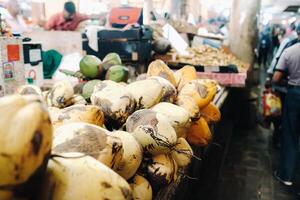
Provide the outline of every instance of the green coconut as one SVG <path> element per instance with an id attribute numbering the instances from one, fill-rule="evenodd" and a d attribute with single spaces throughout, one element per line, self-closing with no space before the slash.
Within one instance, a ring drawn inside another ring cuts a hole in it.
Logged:
<path id="1" fill-rule="evenodd" d="M 127 67 L 119 65 L 115 65 L 111 67 L 110 67 L 107 72 L 106 75 L 106 80 L 111 80 L 117 82 L 127 82 L 129 74 L 129 71 Z"/>
<path id="2" fill-rule="evenodd" d="M 116 53 L 110 53 L 106 55 L 103 60 L 102 65 L 104 69 L 104 70 L 108 70 L 111 66 L 118 65 L 122 65 L 122 62 L 120 56 Z"/>
<path id="3" fill-rule="evenodd" d="M 90 80 L 92 81 L 88 81 L 87 84 L 86 82 L 82 89 L 82 95 L 85 99 L 89 101 L 90 98 L 93 92 L 94 88 L 94 86 L 101 82 L 100 80 Z"/>
<path id="4" fill-rule="evenodd" d="M 101 62 L 101 61 L 98 57 L 91 55 L 87 55 L 83 57 L 80 62 L 80 72 L 86 77 L 92 79 L 96 78 L 100 75 L 101 71 L 102 71 L 100 66 Z"/>

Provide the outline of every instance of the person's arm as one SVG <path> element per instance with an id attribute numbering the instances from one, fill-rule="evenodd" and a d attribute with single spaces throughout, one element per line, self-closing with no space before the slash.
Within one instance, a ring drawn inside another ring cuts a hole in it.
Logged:
<path id="1" fill-rule="evenodd" d="M 283 72 L 281 71 L 275 71 L 275 72 L 272 78 L 272 82 L 275 83 L 279 83 L 283 76 Z"/>
<path id="2" fill-rule="evenodd" d="M 285 50 L 280 57 L 275 69 L 275 72 L 272 79 L 272 82 L 276 84 L 277 83 L 279 83 L 282 78 L 284 73 L 286 72 L 288 68 L 287 69 L 288 65 L 286 55 L 286 50 Z"/>
<path id="3" fill-rule="evenodd" d="M 46 30 L 50 30 L 54 29 L 54 28 L 56 24 L 57 19 L 57 15 L 55 15 L 51 17 L 48 21 L 48 23 L 47 21 L 44 27 Z"/>

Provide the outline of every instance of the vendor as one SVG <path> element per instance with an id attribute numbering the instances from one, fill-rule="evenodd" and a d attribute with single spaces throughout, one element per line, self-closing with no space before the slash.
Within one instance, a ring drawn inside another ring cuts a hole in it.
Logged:
<path id="1" fill-rule="evenodd" d="M 86 15 L 81 14 L 77 12 L 76 13 L 76 8 L 74 3 L 70 1 L 69 1 L 64 4 L 64 8 L 63 12 L 55 14 L 55 15 L 51 17 L 49 21 L 46 23 L 45 28 L 45 29 L 50 30 L 57 30 L 72 31 L 76 30 L 79 24 L 83 21 L 88 19 L 90 18 Z"/>

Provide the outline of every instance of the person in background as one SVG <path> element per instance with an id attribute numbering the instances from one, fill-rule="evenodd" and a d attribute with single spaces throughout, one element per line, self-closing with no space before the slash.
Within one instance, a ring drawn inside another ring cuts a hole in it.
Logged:
<path id="1" fill-rule="evenodd" d="M 64 4 L 64 8 L 63 12 L 55 14 L 55 15 L 51 17 L 49 21 L 46 23 L 45 28 L 47 30 L 56 30 L 71 31 L 75 31 L 80 23 L 83 21 L 87 20 L 90 18 L 86 15 L 81 14 L 77 12 L 76 13 L 76 8 L 75 4 L 71 1 L 69 1 Z"/>
<path id="2" fill-rule="evenodd" d="M 268 76 L 266 80 L 265 86 L 267 87 L 270 85 L 272 77 L 276 69 L 276 67 L 281 56 L 285 49 L 286 49 L 292 46 L 298 42 L 297 33 L 294 27 L 294 31 L 289 34 L 289 36 L 283 39 L 276 53 L 271 62 L 270 66 L 267 71 Z M 280 144 L 280 136 L 282 132 L 282 116 L 279 116 L 279 117 L 272 120 L 274 126 L 273 139 L 273 144 L 275 148 L 279 148 Z M 276 84 L 274 87 L 275 92 L 279 95 L 283 106 L 282 109 L 284 108 L 284 104 L 285 98 L 287 91 L 287 82 L 286 77 L 282 77 L 280 81 L 280 83 Z"/>
<path id="3" fill-rule="evenodd" d="M 278 83 L 287 72 L 288 77 L 288 87 L 283 110 L 282 127 L 281 143 L 282 143 L 278 170 L 274 172 L 274 176 L 283 184 L 287 186 L 292 186 L 295 176 L 296 167 L 298 152 L 300 131 L 300 63 L 300 23 L 296 29 L 298 36 L 298 42 L 285 50 L 280 57 L 279 61 L 272 79 L 273 83 Z"/>
<path id="4" fill-rule="evenodd" d="M 272 44 L 273 50 L 272 54 L 273 52 L 272 56 L 274 56 L 280 45 L 279 36 L 279 29 L 276 25 L 274 28 L 273 26 L 272 35 Z"/>
<path id="5" fill-rule="evenodd" d="M 5 19 L 6 23 L 10 26 L 12 33 L 21 34 L 25 32 L 29 31 L 28 27 L 23 18 L 21 15 L 21 10 L 19 2 L 16 0 L 11 0 L 4 4 L 4 7 L 0 7 L 0 12 L 1 16 Z"/>
<path id="6" fill-rule="evenodd" d="M 271 39 L 270 35 L 269 30 L 267 27 L 261 34 L 259 41 L 258 62 L 259 65 L 263 65 L 265 67 L 267 63 L 270 49 L 271 47 Z"/>

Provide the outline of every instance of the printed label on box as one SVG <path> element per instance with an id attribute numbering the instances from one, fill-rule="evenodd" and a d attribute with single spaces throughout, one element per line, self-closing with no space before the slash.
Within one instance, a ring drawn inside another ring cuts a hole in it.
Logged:
<path id="1" fill-rule="evenodd" d="M 41 58 L 41 50 L 39 49 L 33 49 L 29 51 L 30 62 L 35 62 L 43 60 Z"/>
<path id="2" fill-rule="evenodd" d="M 20 61 L 20 45 L 15 44 L 11 45 L 13 44 L 9 44 L 8 46 L 7 44 L 7 56 L 8 62 L 16 61 Z"/>
<path id="3" fill-rule="evenodd" d="M 15 77 L 14 72 L 14 63 L 12 62 L 6 62 L 4 63 L 3 64 L 3 73 L 4 79 L 5 81 L 10 80 L 14 80 Z"/>

